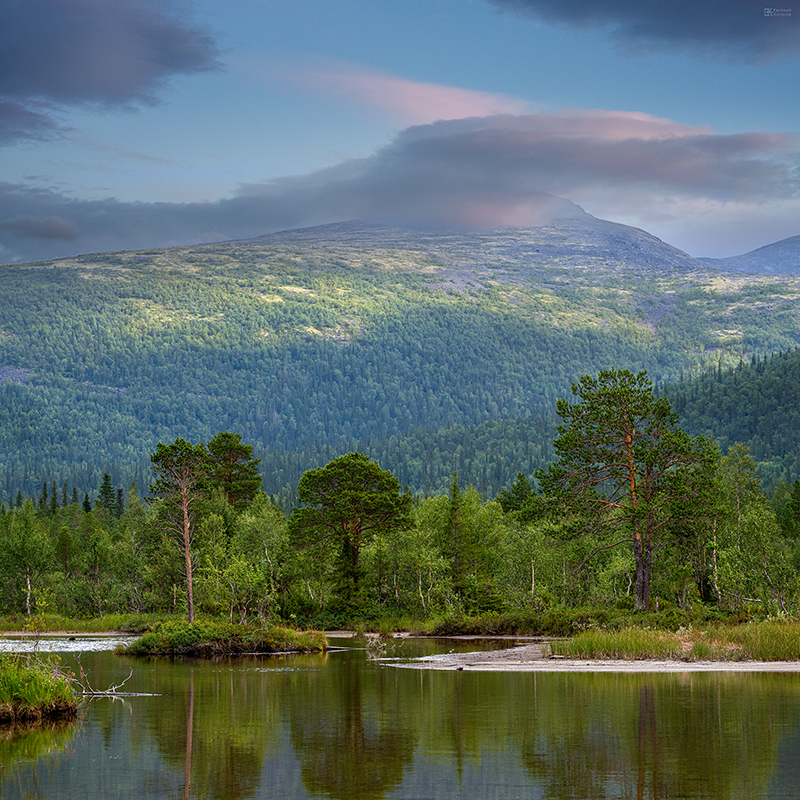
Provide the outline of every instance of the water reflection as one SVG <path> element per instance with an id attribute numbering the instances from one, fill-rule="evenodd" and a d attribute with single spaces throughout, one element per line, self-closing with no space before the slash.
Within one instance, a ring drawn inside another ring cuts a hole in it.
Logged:
<path id="1" fill-rule="evenodd" d="M 329 798 L 333 800 L 474 797 L 573 799 L 647 798 L 651 800 L 765 798 L 791 797 L 796 781 L 785 779 L 793 762 L 800 718 L 800 676 L 792 674 L 738 673 L 637 674 L 487 673 L 396 669 L 367 659 L 365 652 L 342 652 L 316 656 L 188 662 L 163 660 L 133 661 L 105 653 L 87 653 L 82 660 L 97 686 L 116 683 L 134 666 L 134 679 L 124 688 L 157 696 L 91 703 L 82 725 L 0 735 L 0 797 L 16 797 L 26 790 L 31 796 L 64 800 L 111 797 L 162 798 Z"/>
<path id="2" fill-rule="evenodd" d="M 301 761 L 302 780 L 309 793 L 342 800 L 349 798 L 379 798 L 401 783 L 406 767 L 412 762 L 417 736 L 408 706 L 409 698 L 396 671 L 389 669 L 362 670 L 360 661 L 341 659 L 328 680 L 322 681 L 313 673 L 295 677 L 290 695 L 289 712 L 292 745 Z"/>
<path id="3" fill-rule="evenodd" d="M 535 692 L 535 716 L 522 743 L 521 756 L 531 775 L 543 786 L 545 798 L 571 798 L 757 798 L 766 796 L 770 780 L 778 768 L 778 747 L 781 740 L 796 729 L 800 711 L 800 687 L 797 676 L 778 674 L 689 673 L 682 675 L 587 675 L 585 680 L 575 680 L 576 675 L 549 675 L 546 691 Z"/>

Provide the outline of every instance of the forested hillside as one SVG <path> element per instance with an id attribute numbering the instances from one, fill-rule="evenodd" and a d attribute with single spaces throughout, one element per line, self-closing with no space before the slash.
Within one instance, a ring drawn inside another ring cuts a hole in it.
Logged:
<path id="1" fill-rule="evenodd" d="M 762 358 L 754 357 L 751 363 L 725 369 L 711 369 L 699 378 L 668 387 L 666 394 L 679 414 L 684 428 L 693 434 L 712 434 L 723 452 L 738 441 L 750 446 L 750 455 L 758 464 L 760 476 L 768 488 L 780 480 L 790 483 L 800 476 L 800 351 L 794 350 Z"/>
<path id="2" fill-rule="evenodd" d="M 106 470 L 116 485 L 150 484 L 148 456 L 159 440 L 207 440 L 221 429 L 239 432 L 261 458 L 266 490 L 287 500 L 302 472 L 354 448 L 372 455 L 414 491 L 443 490 L 454 470 L 489 495 L 508 484 L 519 469 L 529 472 L 549 461 L 555 399 L 567 395 L 571 380 L 606 367 L 645 369 L 659 385 L 721 365 L 724 370 L 754 356 L 794 348 L 800 340 L 799 277 L 721 273 L 640 231 L 590 218 L 558 222 L 544 228 L 464 235 L 420 233 L 347 223 L 225 244 L 106 254 L 0 267 L 0 499 L 38 493 L 45 480 L 95 493 Z"/>

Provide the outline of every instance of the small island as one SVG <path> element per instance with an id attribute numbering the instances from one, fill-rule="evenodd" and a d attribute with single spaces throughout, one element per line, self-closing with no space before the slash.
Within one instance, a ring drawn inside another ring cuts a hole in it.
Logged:
<path id="1" fill-rule="evenodd" d="M 197 657 L 235 656 L 249 654 L 298 653 L 320 652 L 327 649 L 327 641 L 323 633 L 316 631 L 301 632 L 289 628 L 242 625 L 209 621 L 198 621 L 192 622 L 172 620 L 160 623 L 131 644 L 117 648 L 118 654 L 140 656 L 174 656 Z"/>

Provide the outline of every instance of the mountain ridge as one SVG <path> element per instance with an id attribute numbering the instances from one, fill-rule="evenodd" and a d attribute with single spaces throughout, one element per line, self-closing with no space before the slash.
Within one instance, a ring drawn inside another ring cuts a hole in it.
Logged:
<path id="1" fill-rule="evenodd" d="M 800 234 L 777 241 L 740 255 L 724 258 L 706 258 L 700 259 L 711 265 L 727 270 L 760 274 L 800 274 Z"/>

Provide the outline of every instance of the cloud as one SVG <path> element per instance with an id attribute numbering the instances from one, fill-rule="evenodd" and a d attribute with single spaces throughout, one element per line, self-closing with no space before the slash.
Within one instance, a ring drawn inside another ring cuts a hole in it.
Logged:
<path id="1" fill-rule="evenodd" d="M 752 0 L 704 0 L 700 3 L 684 0 L 560 0 L 488 0 L 496 7 L 540 20 L 546 23 L 562 23 L 578 29 L 599 28 L 609 31 L 623 48 L 631 52 L 640 53 L 653 48 L 665 50 L 684 49 L 709 59 L 717 59 L 737 63 L 763 63 L 800 56 L 800 18 L 789 8 L 769 8 Z"/>
<path id="2" fill-rule="evenodd" d="M 40 138 L 56 131 L 55 112 L 60 107 L 85 104 L 117 106 L 153 103 L 167 80 L 175 74 L 200 72 L 219 68 L 219 52 L 210 33 L 186 23 L 177 9 L 170 11 L 171 3 L 152 0 L 5 0 L 0 6 L 0 135 L 7 139 Z"/>
<path id="3" fill-rule="evenodd" d="M 308 174 L 240 186 L 235 196 L 212 203 L 128 203 L 112 199 L 89 201 L 66 197 L 50 189 L 0 183 L 0 240 L 6 260 L 50 258 L 78 252 L 173 245 L 249 237 L 277 230 L 356 218 L 412 227 L 470 230 L 543 224 L 556 217 L 580 215 L 579 205 L 593 215 L 638 225 L 656 233 L 669 230 L 671 243 L 682 247 L 684 232 L 691 230 L 693 252 L 703 255 L 722 254 L 735 227 L 740 243 L 751 237 L 754 246 L 765 243 L 761 227 L 766 212 L 783 222 L 774 230 L 786 236 L 796 234 L 800 193 L 800 138 L 797 134 L 752 132 L 727 135 L 640 113 L 596 110 L 567 110 L 554 114 L 506 115 L 445 121 L 407 128 L 374 155 Z M 75 230 L 78 239 L 52 239 L 54 217 Z"/>
<path id="4" fill-rule="evenodd" d="M 269 70 L 266 75 L 270 81 L 285 82 L 323 95 L 339 97 L 387 114 L 395 121 L 405 125 L 428 123 L 433 121 L 500 114 L 521 114 L 530 108 L 528 102 L 501 94 L 477 91 L 408 80 L 343 61 L 317 58 L 315 68 L 286 65 Z"/>
<path id="5" fill-rule="evenodd" d="M 40 218 L 28 216 L 20 216 L 0 222 L 0 230 L 8 231 L 18 238 L 46 240 L 51 239 L 69 241 L 73 241 L 79 238 L 78 232 L 72 224 L 57 216 L 51 216 L 44 218 Z"/>

